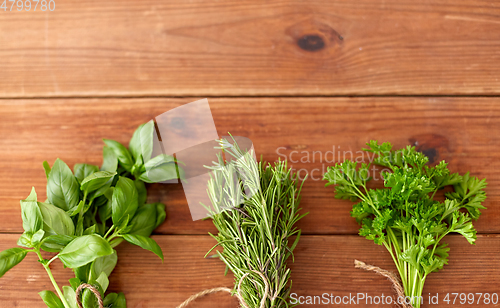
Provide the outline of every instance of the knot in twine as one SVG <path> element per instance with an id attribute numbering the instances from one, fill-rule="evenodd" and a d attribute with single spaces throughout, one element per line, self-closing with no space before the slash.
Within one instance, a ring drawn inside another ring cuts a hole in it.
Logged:
<path id="1" fill-rule="evenodd" d="M 372 271 L 389 279 L 392 283 L 395 291 L 399 299 L 403 299 L 405 300 L 396 301 L 404 308 L 412 308 L 414 307 L 406 302 L 406 296 L 397 276 L 391 272 L 372 265 L 368 265 L 362 261 L 354 260 L 355 268 L 359 268 L 368 271 Z"/>
<path id="2" fill-rule="evenodd" d="M 209 294 L 219 292 L 223 292 L 232 293 L 231 289 L 224 287 L 220 287 L 216 288 L 210 289 L 205 290 L 193 295 L 183 302 L 181 305 L 177 306 L 177 308 L 184 308 L 188 306 L 192 302 L 199 298 Z M 254 270 L 251 271 L 259 275 L 262 279 L 265 285 L 265 291 L 260 304 L 260 308 L 264 308 L 266 300 L 268 296 L 269 290 L 269 285 L 267 280 L 265 276 L 261 272 Z M 241 305 L 246 308 L 250 308 L 243 298 L 241 294 L 241 285 L 244 280 L 250 273 L 247 273 L 243 275 L 238 284 L 237 292 L 235 295 L 239 300 Z"/>
<path id="3" fill-rule="evenodd" d="M 85 283 L 84 283 L 80 285 L 79 285 L 75 292 L 76 294 L 76 298 L 77 304 L 79 308 L 83 308 L 82 304 L 80 300 L 80 294 L 84 289 L 88 289 L 97 297 L 99 308 L 104 308 L 103 302 L 100 292 L 93 286 L 89 284 Z"/>

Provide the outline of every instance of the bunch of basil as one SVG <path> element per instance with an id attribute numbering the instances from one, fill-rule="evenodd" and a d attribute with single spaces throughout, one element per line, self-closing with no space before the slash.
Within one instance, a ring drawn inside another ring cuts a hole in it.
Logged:
<path id="1" fill-rule="evenodd" d="M 75 289 L 82 283 L 92 284 L 100 293 L 104 300 L 104 305 L 116 308 L 126 307 L 126 302 L 123 294 L 110 293 L 104 298 L 104 294 L 109 284 L 108 278 L 117 263 L 117 253 L 113 248 L 120 244 L 123 240 L 151 251 L 163 259 L 163 253 L 158 244 L 148 236 L 166 219 L 165 205 L 160 203 L 146 204 L 147 194 L 145 183 L 159 182 L 177 178 L 176 164 L 174 158 L 164 154 L 151 158 L 153 150 L 154 122 L 151 121 L 138 127 L 130 141 L 128 149 L 117 141 L 104 139 L 103 162 L 102 167 L 86 164 L 75 164 L 73 173 L 62 160 L 57 159 L 51 168 L 47 162 L 43 163 L 47 178 L 47 201 L 38 203 L 34 187 L 26 199 L 21 201 L 22 217 L 24 231 L 17 244 L 25 248 L 11 248 L 0 253 L 0 277 L 24 259 L 29 251 L 37 254 L 57 292 L 58 296 L 51 291 L 43 291 L 39 293 L 48 308 L 77 308 Z M 57 258 L 67 267 L 73 269 L 76 277 L 69 280 L 70 286 L 64 286 L 61 291 L 52 274 L 49 265 Z M 84 308 L 97 308 L 97 297 L 87 288 L 83 293 L 81 300 Z M 44 259 L 41 250 L 57 254 L 51 260 Z"/>

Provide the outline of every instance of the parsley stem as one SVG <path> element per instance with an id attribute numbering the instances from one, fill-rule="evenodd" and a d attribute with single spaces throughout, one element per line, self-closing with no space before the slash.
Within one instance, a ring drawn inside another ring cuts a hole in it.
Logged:
<path id="1" fill-rule="evenodd" d="M 435 189 L 430 199 L 432 199 L 432 201 L 435 195 L 438 190 L 438 188 L 436 188 L 436 191 Z"/>
<path id="2" fill-rule="evenodd" d="M 440 236 L 434 245 L 431 255 L 432 256 L 434 256 L 435 250 L 440 241 L 448 234 L 449 234 L 451 230 L 451 226 L 450 229 L 449 229 L 444 233 Z"/>
<path id="3" fill-rule="evenodd" d="M 399 272 L 401 272 L 399 263 L 397 259 L 394 255 L 392 251 L 392 247 L 390 245 L 392 244 L 385 242 L 384 241 L 384 245 L 391 255 L 391 257 L 392 257 L 395 264 Z"/>
<path id="4" fill-rule="evenodd" d="M 417 285 L 418 269 L 419 268 L 415 268 L 413 272 L 413 283 L 411 295 L 411 300 L 414 300 L 415 298 L 415 288 Z"/>
<path id="5" fill-rule="evenodd" d="M 404 273 L 400 273 L 401 275 L 401 280 L 402 280 L 404 285 L 404 289 L 406 289 L 406 285 L 408 274 L 408 266 L 407 262 L 404 262 Z M 402 232 L 403 247 L 405 251 L 407 248 L 408 243 L 407 242 L 407 234 L 404 233 L 406 232 Z"/>

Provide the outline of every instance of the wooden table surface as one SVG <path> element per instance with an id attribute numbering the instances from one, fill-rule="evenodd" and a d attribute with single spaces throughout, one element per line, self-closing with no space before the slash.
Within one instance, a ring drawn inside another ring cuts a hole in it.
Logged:
<path id="1" fill-rule="evenodd" d="M 471 247 L 463 237 L 451 236 L 446 239 L 451 248 L 449 266 L 429 276 L 423 294 L 440 294 L 440 305 L 425 304 L 421 307 L 500 307 L 500 304 L 444 305 L 442 299 L 448 293 L 500 293 L 500 195 L 500 2 L 492 0 L 458 0 L 412 1 L 408 0 L 218 1 L 57 1 L 53 12 L 0 11 L 0 251 L 15 246 L 22 229 L 19 201 L 27 196 L 33 185 L 43 201 L 46 180 L 41 161 L 61 158 L 71 166 L 80 162 L 101 164 L 102 137 L 127 143 L 136 126 L 166 111 L 207 96 L 219 135 L 230 133 L 252 139 L 258 155 L 271 162 L 286 157 L 302 175 L 310 174 L 303 188 L 302 208 L 311 214 L 298 223 L 303 232 L 292 266 L 293 292 L 302 295 L 392 294 L 391 284 L 382 277 L 353 268 L 354 258 L 395 271 L 386 249 L 357 236 L 357 223 L 349 216 L 351 202 L 334 199 L 333 188 L 325 188 L 320 176 L 333 159 L 315 156 L 313 152 L 357 151 L 370 139 L 392 142 L 398 147 L 410 144 L 429 155 L 432 161 L 446 159 L 452 171 L 488 178 L 486 209 L 477 222 L 478 244 Z M 167 206 L 167 220 L 154 234 L 165 255 L 164 265 L 152 254 L 127 244 L 119 245 L 119 263 L 111 277 L 110 291 L 124 291 L 129 307 L 175 307 L 195 292 L 214 287 L 233 285 L 232 275 L 224 276 L 224 266 L 220 260 L 202 258 L 215 242 L 207 233 L 216 231 L 210 221 L 192 221 L 182 187 L 173 183 L 149 185 L 149 201 L 163 201 Z M 31 256 L 0 279 L 0 307 L 45 307 L 37 293 L 52 286 L 41 265 Z M 226 294 L 214 294 L 195 302 L 190 307 L 237 307 L 237 301 Z M 60 285 L 73 275 L 59 263 L 53 268 Z M 336 305 L 338 307 L 387 307 L 387 304 Z"/>

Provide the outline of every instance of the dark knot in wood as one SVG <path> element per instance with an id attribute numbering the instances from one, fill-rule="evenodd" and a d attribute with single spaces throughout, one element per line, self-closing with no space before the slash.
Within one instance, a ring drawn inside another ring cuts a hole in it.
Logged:
<path id="1" fill-rule="evenodd" d="M 312 51 L 312 52 L 320 50 L 324 48 L 325 47 L 325 43 L 322 37 L 321 37 L 317 35 L 304 35 L 298 39 L 297 43 L 300 48 L 307 51 Z"/>

